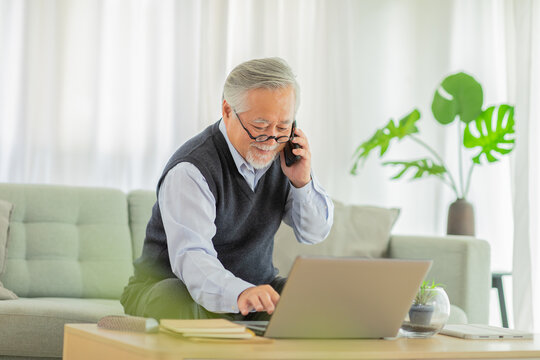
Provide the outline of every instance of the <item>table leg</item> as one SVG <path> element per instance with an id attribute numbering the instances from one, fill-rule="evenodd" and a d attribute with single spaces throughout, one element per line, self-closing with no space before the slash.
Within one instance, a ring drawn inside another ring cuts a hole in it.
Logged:
<path id="1" fill-rule="evenodd" d="M 508 328 L 508 321 L 506 309 L 506 305 L 505 301 L 503 285 L 502 280 L 502 276 L 493 276 L 492 279 L 492 287 L 496 288 L 498 292 L 499 304 L 501 316 L 502 326 L 506 328 Z"/>

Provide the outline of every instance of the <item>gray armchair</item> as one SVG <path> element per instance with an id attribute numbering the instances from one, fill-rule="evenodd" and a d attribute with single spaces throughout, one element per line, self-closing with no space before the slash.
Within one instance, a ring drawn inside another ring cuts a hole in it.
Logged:
<path id="1" fill-rule="evenodd" d="M 433 265 L 426 278 L 433 279 L 443 284 L 451 303 L 459 307 L 466 313 L 469 323 L 478 323 L 487 324 L 489 315 L 489 300 L 491 285 L 490 260 L 490 246 L 486 241 L 466 236 L 446 236 L 442 237 L 414 236 L 405 236 L 393 235 L 390 240 L 389 247 L 389 257 L 405 259 L 433 259 Z"/>

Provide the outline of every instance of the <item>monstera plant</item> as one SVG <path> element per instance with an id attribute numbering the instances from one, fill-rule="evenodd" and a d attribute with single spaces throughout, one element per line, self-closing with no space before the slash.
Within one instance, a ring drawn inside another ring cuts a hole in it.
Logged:
<path id="1" fill-rule="evenodd" d="M 358 146 L 353 156 L 354 160 L 351 172 L 354 176 L 372 152 L 379 150 L 379 158 L 383 158 L 391 145 L 406 139 L 412 140 L 427 151 L 427 157 L 411 160 L 383 161 L 382 165 L 398 167 L 398 172 L 391 179 L 400 179 L 412 173 L 411 179 L 419 179 L 431 176 L 437 177 L 452 189 L 458 199 L 450 206 L 447 231 L 449 234 L 474 235 L 474 215 L 471 204 L 465 201 L 469 192 L 471 179 L 474 169 L 482 164 L 495 162 L 513 150 L 515 141 L 514 122 L 514 106 L 502 104 L 483 107 L 483 88 L 471 75 L 461 72 L 446 77 L 434 93 L 431 109 L 435 120 L 444 127 L 456 121 L 459 135 L 457 150 L 459 162 L 459 176 L 457 180 L 446 165 L 442 157 L 427 143 L 420 138 L 419 122 L 421 117 L 420 111 L 415 109 L 396 122 L 392 119 L 383 127 L 377 130 L 374 135 Z M 468 170 L 465 178 L 464 173 L 464 148 L 471 150 L 466 152 L 473 155 L 468 159 Z"/>

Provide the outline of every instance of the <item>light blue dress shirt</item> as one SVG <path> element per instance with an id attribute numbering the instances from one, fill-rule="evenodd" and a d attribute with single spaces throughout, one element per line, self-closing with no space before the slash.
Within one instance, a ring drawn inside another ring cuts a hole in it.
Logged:
<path id="1" fill-rule="evenodd" d="M 169 255 L 172 271 L 186 286 L 193 299 L 209 311 L 219 313 L 239 313 L 237 299 L 240 293 L 254 285 L 235 276 L 222 265 L 218 258 L 212 240 L 216 232 L 215 222 L 216 210 L 215 199 L 203 175 L 192 163 L 183 162 L 178 164 L 169 171 L 163 181 L 159 191 L 159 205 L 167 240 Z M 291 185 L 285 208 L 283 221 L 293 229 L 297 239 L 300 243 L 314 244 L 322 241 L 328 234 L 333 222 L 333 203 L 312 174 L 312 181 L 300 189 Z M 252 190 L 270 166 L 257 170 L 247 163 L 230 142 L 222 120 L 219 127 L 228 145 L 238 170 Z"/>

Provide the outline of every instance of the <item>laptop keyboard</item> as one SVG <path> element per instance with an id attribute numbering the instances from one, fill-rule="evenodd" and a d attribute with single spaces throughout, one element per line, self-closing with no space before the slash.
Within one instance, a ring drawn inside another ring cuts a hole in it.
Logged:
<path id="1" fill-rule="evenodd" d="M 246 328 L 247 328 L 253 331 L 256 335 L 260 336 L 264 336 L 268 323 L 268 321 L 234 321 L 235 323 L 246 326 Z"/>

